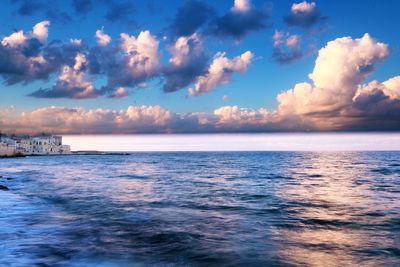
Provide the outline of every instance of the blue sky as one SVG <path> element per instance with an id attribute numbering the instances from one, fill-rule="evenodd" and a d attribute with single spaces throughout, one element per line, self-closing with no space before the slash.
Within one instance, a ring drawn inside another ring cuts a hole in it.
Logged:
<path id="1" fill-rule="evenodd" d="M 363 81 L 363 85 L 375 79 L 382 82 L 399 74 L 400 58 L 399 50 L 400 30 L 397 26 L 399 2 L 394 0 L 380 1 L 375 0 L 361 1 L 315 1 L 303 2 L 309 5 L 314 4 L 320 19 L 306 27 L 286 24 L 284 18 L 291 15 L 293 5 L 302 1 L 268 1 L 256 0 L 248 1 L 253 9 L 265 13 L 261 28 L 250 30 L 242 36 L 219 36 L 206 33 L 207 30 L 198 29 L 204 52 L 210 65 L 216 52 L 226 52 L 226 57 L 232 59 L 250 50 L 253 56 L 243 72 L 233 70 L 228 82 L 214 87 L 208 92 L 193 96 L 188 96 L 188 88 L 195 85 L 197 77 L 188 85 L 174 92 L 168 93 L 163 92 L 163 76 L 155 75 L 132 86 L 127 86 L 130 94 L 123 98 L 110 98 L 105 95 L 81 99 L 65 97 L 49 98 L 27 96 L 42 88 L 52 88 L 60 75 L 58 69 L 51 73 L 48 79 L 37 79 L 27 82 L 23 80 L 11 85 L 2 82 L 0 93 L 0 106 L 4 109 L 14 106 L 14 113 L 53 106 L 68 108 L 101 109 L 121 110 L 132 106 L 153 106 L 158 105 L 174 113 L 190 113 L 199 112 L 212 114 L 215 110 L 223 106 L 237 106 L 241 108 L 258 110 L 262 109 L 275 110 L 279 104 L 276 98 L 279 93 L 287 91 L 302 82 L 313 83 L 307 76 L 313 71 L 319 50 L 329 42 L 341 37 L 362 38 L 366 32 L 376 41 L 388 45 L 388 55 L 374 63 L 374 69 Z M 111 45 L 117 46 L 121 32 L 135 37 L 147 29 L 159 42 L 159 60 L 162 65 L 167 65 L 171 57 L 170 48 L 179 36 L 173 36 L 173 23 L 181 7 L 194 1 L 146 1 L 57 1 L 49 6 L 42 1 L 3 1 L 1 10 L 0 37 L 3 38 L 21 29 L 28 34 L 36 23 L 49 20 L 48 35 L 45 46 L 56 39 L 66 44 L 71 39 L 81 39 L 88 48 L 97 46 L 95 35 L 96 30 L 103 29 L 112 39 Z M 303 54 L 298 59 L 282 64 L 273 57 L 274 45 L 273 36 L 276 31 L 287 34 L 284 38 L 295 35 L 301 39 L 297 49 Z M 213 9 L 215 17 L 220 18 L 232 10 L 234 1 L 209 1 L 206 5 Z M 106 75 L 97 74 L 89 78 L 97 89 L 106 83 Z M 74 3 L 82 4 L 81 9 L 74 9 Z M 107 17 L 114 8 L 113 18 Z M 187 16 L 186 20 L 189 24 L 191 17 Z M 223 96 L 227 96 L 229 100 L 223 101 Z"/>

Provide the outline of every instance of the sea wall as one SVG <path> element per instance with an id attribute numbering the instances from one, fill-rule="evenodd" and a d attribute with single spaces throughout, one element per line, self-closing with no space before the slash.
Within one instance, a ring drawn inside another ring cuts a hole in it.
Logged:
<path id="1" fill-rule="evenodd" d="M 4 143 L 0 143 L 0 156 L 14 156 L 12 155 L 16 154 L 16 146 L 11 144 Z"/>

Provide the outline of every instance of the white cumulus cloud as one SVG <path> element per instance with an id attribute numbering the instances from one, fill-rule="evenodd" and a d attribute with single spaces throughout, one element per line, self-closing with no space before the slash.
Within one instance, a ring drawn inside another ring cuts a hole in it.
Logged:
<path id="1" fill-rule="evenodd" d="M 246 12 L 250 10 L 251 8 L 251 4 L 250 0 L 234 0 L 234 4 L 233 9 L 235 11 L 242 12 Z"/>
<path id="2" fill-rule="evenodd" d="M 312 2 L 310 3 L 306 1 L 302 1 L 304 2 L 297 3 L 293 3 L 291 9 L 292 12 L 295 13 L 303 13 L 312 12 L 315 10 L 316 6 L 315 2 Z"/>
<path id="3" fill-rule="evenodd" d="M 99 29 L 101 30 L 97 30 L 95 35 L 98 45 L 103 46 L 104 46 L 108 45 L 111 41 L 111 37 L 104 32 L 104 29 Z"/>
<path id="4" fill-rule="evenodd" d="M 214 58 L 208 69 L 207 74 L 198 77 L 194 87 L 189 89 L 188 91 L 191 96 L 200 94 L 208 92 L 212 90 L 217 86 L 227 84 L 231 79 L 233 73 L 236 72 L 245 73 L 253 57 L 253 52 L 247 51 L 241 55 L 236 57 L 232 59 L 227 58 L 224 53 L 217 53 Z"/>

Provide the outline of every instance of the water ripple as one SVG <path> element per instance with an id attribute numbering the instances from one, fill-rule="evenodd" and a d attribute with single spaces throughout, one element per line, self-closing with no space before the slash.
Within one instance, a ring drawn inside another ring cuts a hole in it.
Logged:
<path id="1" fill-rule="evenodd" d="M 139 153 L 128 156 L 96 156 L 40 157 L 9 159 L 0 162 L 0 184 L 10 188 L 0 192 L 0 266 L 235 266 L 400 266 L 400 154 L 393 152 L 257 152 L 175 153 Z"/>

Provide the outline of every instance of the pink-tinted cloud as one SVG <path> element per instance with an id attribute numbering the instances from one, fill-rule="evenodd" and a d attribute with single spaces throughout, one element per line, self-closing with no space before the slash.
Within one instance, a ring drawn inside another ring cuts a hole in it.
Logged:
<path id="1" fill-rule="evenodd" d="M 87 66 L 87 60 L 85 55 L 81 53 L 78 53 L 75 58 L 75 64 L 71 67 L 67 65 L 63 66 L 55 85 L 49 89 L 41 89 L 33 93 L 32 96 L 46 98 L 53 98 L 66 97 L 70 98 L 79 99 L 93 98 L 97 97 L 100 93 L 94 86 L 91 81 L 87 80 L 85 77 Z"/>
<path id="2" fill-rule="evenodd" d="M 172 119 L 172 113 L 159 106 L 130 106 L 125 110 L 92 109 L 56 107 L 41 108 L 30 112 L 23 112 L 16 116 L 10 113 L 0 119 L 0 125 L 3 132 L 15 133 L 19 134 L 24 133 L 32 134 L 44 132 L 57 133 L 125 133 L 158 132 L 166 132 L 168 129 L 168 124 Z"/>
<path id="3" fill-rule="evenodd" d="M 367 78 L 371 75 L 378 64 L 388 57 L 389 51 L 387 44 L 378 41 L 366 34 L 360 38 L 342 37 L 329 42 L 319 51 L 314 68 L 309 75 L 311 82 L 298 83 L 292 88 L 277 95 L 278 106 L 275 110 L 246 108 L 233 105 L 220 107 L 209 113 L 175 113 L 159 106 L 131 106 L 124 110 L 92 109 L 56 107 L 43 108 L 15 115 L 15 110 L 4 110 L 0 112 L 0 128 L 6 133 L 38 133 L 42 132 L 67 133 L 150 133 L 219 132 L 251 132 L 284 131 L 377 130 L 399 130 L 400 102 L 400 76 L 396 76 L 383 82 L 373 81 L 365 84 Z M 205 91 L 211 90 L 216 86 L 230 80 L 232 71 L 245 72 L 252 55 L 246 53 L 233 59 L 228 59 L 222 54 L 217 55 L 207 74 L 198 81 L 198 86 Z M 82 56 L 75 59 L 75 63 L 65 75 L 65 80 L 86 83 L 78 78 L 86 59 Z M 123 89 L 118 89 L 115 93 L 126 94 Z"/>
<path id="4" fill-rule="evenodd" d="M 293 3 L 291 9 L 291 14 L 283 19 L 287 25 L 292 26 L 302 27 L 303 28 L 308 29 L 316 25 L 320 24 L 326 20 L 326 17 L 322 16 L 319 11 L 315 2 L 310 2 L 305 1 L 298 3 Z"/>
<path id="5" fill-rule="evenodd" d="M 111 37 L 107 34 L 105 33 L 103 28 L 99 30 L 97 30 L 95 35 L 98 45 L 103 46 L 104 46 L 108 45 L 111 41 Z"/>
<path id="6" fill-rule="evenodd" d="M 64 98 L 81 99 L 105 96 L 116 98 L 125 97 L 134 89 L 140 89 L 140 85 L 154 79 L 158 79 L 163 83 L 162 88 L 164 92 L 173 92 L 193 85 L 193 94 L 203 94 L 229 82 L 233 72 L 245 72 L 253 54 L 249 51 L 233 59 L 228 59 L 223 52 L 217 54 L 211 63 L 203 48 L 202 37 L 199 33 L 176 38 L 173 43 L 169 45 L 170 57 L 166 64 L 161 63 L 160 40 L 148 30 L 140 32 L 137 36 L 121 33 L 119 40 L 111 43 L 112 38 L 101 29 L 96 31 L 95 36 L 97 45 L 91 47 L 79 39 L 72 39 L 68 42 L 54 41 L 47 42 L 49 21 L 42 21 L 34 26 L 32 31 L 26 32 L 22 30 L 13 33 L 3 38 L 0 45 L 0 75 L 7 84 L 28 83 L 40 80 L 48 80 L 54 76 L 58 77 L 51 88 L 41 88 L 28 95 L 39 98 Z M 80 68 L 76 69 L 76 59 L 84 58 Z M 100 83 L 95 83 L 102 75 L 105 79 Z M 243 3 L 238 7 L 246 8 Z M 93 84 L 98 84 L 96 89 Z"/>
<path id="7" fill-rule="evenodd" d="M 178 38 L 173 45 L 171 45 L 169 49 L 171 54 L 168 65 L 164 67 L 163 71 L 165 82 L 163 89 L 164 92 L 173 92 L 185 88 L 194 82 L 197 77 L 204 74 L 207 69 L 208 58 L 205 53 L 203 48 L 202 37 L 196 33 L 189 36 L 183 36 Z"/>
<path id="8" fill-rule="evenodd" d="M 227 58 L 224 53 L 217 53 L 214 58 L 213 62 L 211 63 L 206 74 L 201 76 L 197 77 L 196 82 L 194 87 L 188 90 L 190 96 L 206 93 L 212 90 L 217 86 L 226 84 L 230 82 L 232 75 L 235 72 L 245 73 L 254 55 L 249 51 L 247 51 L 241 55 L 236 57 L 232 59 Z"/>

